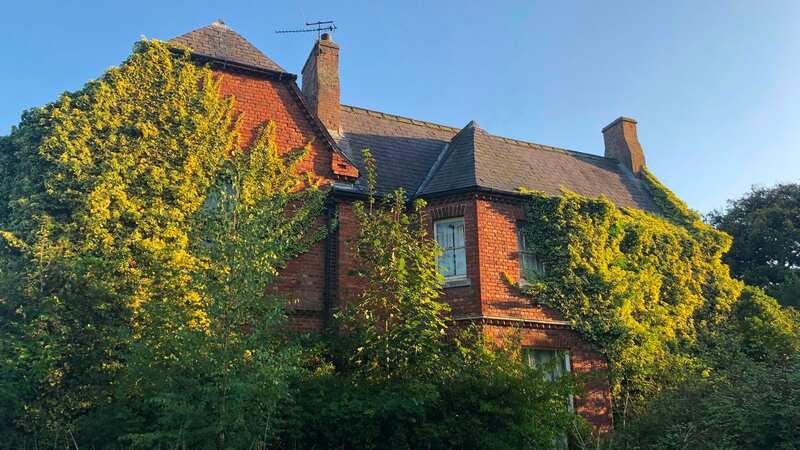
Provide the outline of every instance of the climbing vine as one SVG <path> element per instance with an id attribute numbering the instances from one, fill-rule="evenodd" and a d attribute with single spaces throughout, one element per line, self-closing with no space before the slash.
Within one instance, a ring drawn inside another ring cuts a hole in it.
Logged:
<path id="1" fill-rule="evenodd" d="M 127 60 L 76 92 L 65 93 L 54 103 L 27 111 L 9 136 L 0 138 L 0 318 L 0 433 L 4 438 L 0 448 L 76 447 L 105 448 L 122 441 L 142 447 L 195 447 L 216 441 L 219 447 L 244 448 L 268 440 L 274 405 L 285 393 L 285 379 L 294 369 L 296 347 L 283 341 L 283 297 L 271 294 L 279 269 L 323 236 L 317 224 L 325 195 L 310 178 L 297 175 L 297 166 L 309 150 L 285 153 L 276 146 L 275 124 L 266 124 L 253 146 L 241 151 L 233 100 L 220 95 L 221 77 L 191 61 L 188 51 L 155 41 L 141 41 Z"/>
<path id="2" fill-rule="evenodd" d="M 521 287 L 534 301 L 554 307 L 608 358 L 616 412 L 624 417 L 664 387 L 685 377 L 708 369 L 698 351 L 704 340 L 712 337 L 716 325 L 723 321 L 741 294 L 743 284 L 730 277 L 728 268 L 720 259 L 730 245 L 730 237 L 701 222 L 700 217 L 646 171 L 643 179 L 662 215 L 657 215 L 635 209 L 619 208 L 606 198 L 588 198 L 566 191 L 559 197 L 528 191 L 527 211 L 528 225 L 525 232 L 529 241 L 538 243 L 537 253 L 548 269 Z"/>

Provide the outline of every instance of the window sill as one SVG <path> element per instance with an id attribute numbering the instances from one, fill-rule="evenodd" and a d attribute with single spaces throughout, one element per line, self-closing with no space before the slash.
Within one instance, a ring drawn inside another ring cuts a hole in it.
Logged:
<path id="1" fill-rule="evenodd" d="M 455 279 L 445 280 L 445 281 L 442 287 L 445 289 L 449 288 L 462 287 L 466 287 L 471 286 L 469 278 L 459 278 Z"/>

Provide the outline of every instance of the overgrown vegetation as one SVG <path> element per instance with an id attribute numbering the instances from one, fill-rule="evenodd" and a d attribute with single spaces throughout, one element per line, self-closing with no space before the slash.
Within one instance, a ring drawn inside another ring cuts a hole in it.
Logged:
<path id="1" fill-rule="evenodd" d="M 536 301 L 553 306 L 605 354 L 609 361 L 619 444 L 629 448 L 755 448 L 764 443 L 773 448 L 790 448 L 798 438 L 800 416 L 793 407 L 772 411 L 776 404 L 793 402 L 797 391 L 797 377 L 788 373 L 797 368 L 800 321 L 793 311 L 782 309 L 773 299 L 733 279 L 721 258 L 730 246 L 730 237 L 705 224 L 647 171 L 644 178 L 664 216 L 656 216 L 637 210 L 618 208 L 605 198 L 589 199 L 566 191 L 559 198 L 529 191 L 527 238 L 538 243 L 538 256 L 548 269 L 521 288 Z M 752 396 L 757 383 L 786 387 L 770 396 Z M 757 437 L 734 444 L 743 430 L 764 427 Z M 761 381 L 731 384 L 746 374 Z M 736 414 L 740 422 L 728 421 Z M 736 428 L 746 421 L 748 427 Z"/>
<path id="2" fill-rule="evenodd" d="M 574 391 L 574 379 L 564 377 L 554 382 L 546 382 L 542 371 L 526 366 L 514 345 L 498 348 L 471 329 L 457 331 L 447 320 L 448 306 L 438 301 L 442 280 L 435 264 L 440 250 L 428 235 L 423 202 L 419 199 L 408 212 L 403 190 L 394 191 L 379 204 L 372 190 L 368 202 L 354 205 L 360 233 L 354 245 L 357 257 L 357 273 L 364 281 L 364 290 L 356 302 L 338 311 L 335 323 L 321 341 L 322 349 L 314 371 L 298 382 L 290 419 L 292 423 L 281 442 L 293 448 L 463 448 L 468 449 L 551 448 L 560 437 L 576 430 L 583 431 L 582 420 L 569 410 L 569 394 Z M 367 151 L 365 158 L 370 186 L 374 187 L 374 162 Z"/>
<path id="3" fill-rule="evenodd" d="M 336 323 L 325 335 L 300 342 L 285 332 L 284 297 L 272 294 L 280 268 L 324 235 L 318 224 L 325 194 L 312 180 L 294 171 L 305 152 L 283 154 L 275 145 L 275 126 L 267 124 L 254 146 L 242 152 L 231 100 L 220 99 L 218 79 L 159 42 L 141 42 L 126 62 L 77 92 L 64 94 L 56 103 L 27 112 L 11 135 L 0 140 L 0 227 L 3 238 L 0 248 L 0 375 L 0 447 L 7 448 L 482 448 L 547 448 L 581 423 L 567 405 L 576 383 L 569 377 L 546 383 L 541 371 L 527 367 L 513 348 L 499 349 L 472 332 L 456 333 L 446 319 L 448 307 L 438 301 L 441 280 L 435 266 L 438 249 L 426 232 L 421 202 L 409 213 L 402 190 L 378 204 L 374 195 L 354 208 L 362 229 L 355 251 L 365 290 L 356 302 L 339 312 Z M 369 166 L 370 186 L 374 186 L 374 167 Z"/>
<path id="4" fill-rule="evenodd" d="M 266 294 L 281 267 L 322 235 L 314 226 L 325 194 L 293 172 L 303 153 L 282 157 L 274 144 L 274 126 L 267 126 L 254 146 L 244 153 L 239 148 L 231 101 L 220 99 L 218 79 L 159 42 L 140 42 L 128 61 L 78 92 L 65 94 L 55 103 L 26 113 L 20 125 L 2 143 L 0 174 L 2 178 L 0 229 L 4 230 L 0 271 L 3 394 L 3 445 L 10 448 L 67 446 L 100 447 L 119 445 L 154 448 L 163 446 L 237 448 L 264 445 L 271 435 L 276 403 L 288 393 L 288 379 L 297 368 L 297 346 L 287 344 L 281 334 L 283 299 Z"/>
<path id="5" fill-rule="evenodd" d="M 338 311 L 331 327 L 320 336 L 295 337 L 286 333 L 285 298 L 273 293 L 279 270 L 325 235 L 319 224 L 326 192 L 314 180 L 295 171 L 307 151 L 285 152 L 275 146 L 275 126 L 267 123 L 252 148 L 241 151 L 232 101 L 219 98 L 219 81 L 175 49 L 146 40 L 120 68 L 51 104 L 27 113 L 0 146 L 0 448 L 462 448 L 466 449 L 553 448 L 572 435 L 572 446 L 587 445 L 584 422 L 570 410 L 568 399 L 580 384 L 569 375 L 547 382 L 542 371 L 525 365 L 513 340 L 500 347 L 472 329 L 457 329 L 448 320 L 448 307 L 439 301 L 442 280 L 436 269 L 437 247 L 428 234 L 423 201 L 408 205 L 402 189 L 380 199 L 376 198 L 374 161 L 365 153 L 369 200 L 354 206 L 360 232 L 354 248 L 363 293 Z M 646 171 L 645 180 L 664 216 L 616 207 L 606 199 L 589 199 L 567 192 L 558 198 L 529 192 L 527 236 L 547 268 L 521 288 L 536 301 L 553 306 L 608 357 L 618 431 L 605 442 L 609 447 L 664 449 L 796 448 L 800 438 L 800 316 L 761 291 L 733 279 L 722 260 L 731 238 L 707 225 Z"/>

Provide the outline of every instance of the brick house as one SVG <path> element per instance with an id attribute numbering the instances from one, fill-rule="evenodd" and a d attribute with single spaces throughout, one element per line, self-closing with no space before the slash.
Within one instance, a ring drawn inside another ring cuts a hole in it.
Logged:
<path id="1" fill-rule="evenodd" d="M 358 230 L 351 208 L 352 202 L 365 198 L 365 184 L 358 171 L 362 166 L 360 151 L 369 147 L 377 161 L 379 191 L 385 193 L 401 186 L 411 197 L 427 199 L 432 233 L 444 250 L 439 266 L 446 279 L 443 300 L 450 304 L 455 322 L 476 324 L 496 341 L 517 332 L 532 364 L 556 358 L 558 371 L 589 372 L 606 369 L 606 361 L 551 309 L 531 302 L 505 281 L 503 274 L 545 269 L 537 261 L 532 246 L 518 235 L 519 226 L 525 219 L 522 197 L 515 192 L 521 186 L 559 195 L 561 186 L 587 196 L 605 195 L 618 205 L 655 211 L 655 205 L 638 177 L 645 160 L 636 135 L 636 120 L 619 118 L 602 130 L 605 144 L 604 156 L 576 152 L 492 135 L 471 121 L 462 129 L 340 104 L 339 47 L 326 34 L 315 43 L 302 70 L 302 88 L 296 84 L 297 76 L 286 71 L 220 21 L 170 40 L 190 48 L 195 59 L 210 66 L 222 79 L 222 95 L 235 97 L 237 112 L 243 115 L 241 145 L 248 146 L 258 126 L 269 120 L 276 121 L 280 148 L 298 148 L 312 141 L 312 152 L 304 168 L 325 179 L 332 186 L 326 220 L 337 218 L 338 228 L 315 248 L 293 261 L 281 277 L 280 290 L 291 296 L 291 319 L 298 330 L 320 330 L 333 309 L 359 294 L 359 282 L 348 274 L 354 258 L 350 245 Z M 610 398 L 606 381 L 590 382 L 585 395 L 575 399 L 575 408 L 603 432 L 612 427 Z"/>

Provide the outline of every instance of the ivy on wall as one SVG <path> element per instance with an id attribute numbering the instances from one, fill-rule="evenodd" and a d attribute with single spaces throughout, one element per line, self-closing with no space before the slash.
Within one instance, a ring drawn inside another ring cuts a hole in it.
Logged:
<path id="1" fill-rule="evenodd" d="M 530 242 L 538 242 L 537 256 L 547 267 L 546 273 L 529 280 L 521 289 L 535 301 L 555 308 L 608 358 L 616 412 L 624 417 L 665 386 L 691 374 L 702 373 L 708 369 L 698 350 L 715 332 L 715 327 L 725 320 L 742 292 L 743 284 L 732 278 L 721 257 L 731 244 L 730 237 L 706 224 L 651 174 L 645 170 L 643 180 L 663 215 L 655 215 L 637 209 L 618 208 L 606 198 L 588 198 L 566 191 L 559 197 L 528 191 L 526 236 Z"/>

